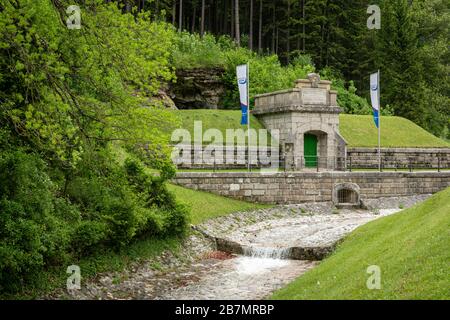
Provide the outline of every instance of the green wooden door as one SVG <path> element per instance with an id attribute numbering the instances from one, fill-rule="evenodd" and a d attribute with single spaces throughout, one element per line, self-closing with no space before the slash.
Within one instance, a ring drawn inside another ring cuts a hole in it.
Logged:
<path id="1" fill-rule="evenodd" d="M 317 167 L 317 147 L 318 141 L 317 136 L 310 134 L 305 134 L 304 137 L 304 148 L 305 164 L 306 168 Z"/>

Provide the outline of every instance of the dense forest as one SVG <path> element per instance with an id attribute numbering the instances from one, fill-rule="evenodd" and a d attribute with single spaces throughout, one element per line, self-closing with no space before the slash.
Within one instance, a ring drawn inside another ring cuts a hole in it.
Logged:
<path id="1" fill-rule="evenodd" d="M 406 117 L 439 136 L 449 138 L 450 92 L 449 68 L 450 56 L 449 46 L 450 4 L 444 0 L 350 0 L 279 0 L 275 1 L 259 0 L 124 0 L 115 2 L 123 5 L 123 10 L 131 12 L 133 7 L 138 11 L 149 10 L 156 19 L 162 19 L 172 24 L 180 31 L 186 31 L 202 35 L 206 32 L 218 36 L 229 36 L 236 44 L 262 54 L 277 54 L 284 65 L 288 64 L 301 54 L 310 56 L 317 70 L 331 68 L 336 76 L 353 82 L 361 95 L 367 97 L 369 74 L 379 69 L 382 73 L 382 105 L 391 107 L 396 115 Z M 378 30 L 367 29 L 368 7 L 375 4 L 381 7 L 382 28 Z"/>
<path id="2" fill-rule="evenodd" d="M 183 235 L 189 220 L 188 210 L 178 203 L 165 184 L 176 172 L 170 157 L 170 134 L 181 125 L 176 113 L 163 107 L 155 98 L 168 83 L 176 80 L 176 69 L 185 68 L 220 66 L 225 70 L 223 80 L 227 85 L 226 108 L 239 108 L 234 66 L 250 61 L 252 83 L 250 95 L 291 87 L 295 79 L 305 77 L 310 72 L 320 72 L 323 78 L 332 80 L 339 93 L 339 103 L 346 113 L 371 114 L 371 108 L 367 101 L 368 74 L 378 69 L 382 72 L 382 108 L 384 113 L 407 117 L 438 136 L 450 139 L 449 25 L 450 17 L 448 0 L 404 0 L 376 1 L 382 8 L 382 29 L 370 30 L 366 27 L 368 1 L 291 0 L 279 1 L 235 0 L 168 1 L 49 0 L 1 0 L 0 8 L 0 292 L 17 292 L 46 281 L 41 272 L 55 266 L 65 265 L 98 251 L 119 250 L 139 239 Z M 81 29 L 67 28 L 68 7 L 74 3 L 81 7 Z"/>

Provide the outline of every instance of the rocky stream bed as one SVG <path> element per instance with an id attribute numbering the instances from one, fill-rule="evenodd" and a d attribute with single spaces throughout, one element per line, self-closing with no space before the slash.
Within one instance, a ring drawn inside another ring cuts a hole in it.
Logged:
<path id="1" fill-rule="evenodd" d="M 364 202 L 367 209 L 347 210 L 336 210 L 331 203 L 317 203 L 282 206 L 250 212 L 239 212 L 213 219 L 195 227 L 189 236 L 184 240 L 181 250 L 175 254 L 169 251 L 150 261 L 132 265 L 122 272 L 100 274 L 96 278 L 83 281 L 81 290 L 68 291 L 63 288 L 44 298 L 51 299 L 179 299 L 186 300 L 209 299 L 264 299 L 318 264 L 320 260 L 332 251 L 336 243 L 357 227 L 375 219 L 392 214 L 426 199 L 428 195 L 400 198 L 388 198 Z M 321 255 L 315 256 L 292 256 L 293 248 L 322 248 Z M 234 244 L 242 249 L 230 248 L 225 252 L 219 250 L 228 248 L 220 245 L 220 241 Z"/>

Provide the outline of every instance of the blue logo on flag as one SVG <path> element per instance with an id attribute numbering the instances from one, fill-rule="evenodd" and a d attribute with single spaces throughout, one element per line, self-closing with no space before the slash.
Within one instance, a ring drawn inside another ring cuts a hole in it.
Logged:
<path id="1" fill-rule="evenodd" d="M 243 79 L 238 79 L 238 83 L 242 85 L 244 85 L 248 82 L 247 81 L 244 77 Z"/>
<path id="2" fill-rule="evenodd" d="M 378 89 L 378 85 L 373 85 L 371 88 L 372 91 L 377 91 Z"/>
<path id="3" fill-rule="evenodd" d="M 379 128 L 379 111 L 375 109 L 373 109 L 374 115 L 374 121 L 377 128 Z"/>
<path id="4" fill-rule="evenodd" d="M 246 106 L 242 104 L 241 105 L 242 116 L 241 121 L 241 125 L 244 125 L 248 124 L 248 110 L 247 106 Z"/>

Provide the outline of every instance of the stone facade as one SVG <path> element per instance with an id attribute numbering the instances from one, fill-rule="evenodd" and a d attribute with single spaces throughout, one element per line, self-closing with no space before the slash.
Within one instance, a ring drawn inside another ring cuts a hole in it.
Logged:
<path id="1" fill-rule="evenodd" d="M 193 189 L 211 192 L 220 195 L 242 200 L 253 202 L 277 204 L 288 204 L 310 202 L 330 202 L 334 200 L 333 193 L 338 185 L 350 183 L 358 185 L 361 200 L 387 197 L 408 196 L 422 194 L 431 194 L 442 190 L 450 186 L 450 172 L 382 172 L 333 172 L 311 173 L 306 172 L 290 173 L 282 173 L 267 175 L 256 173 L 196 173 L 178 173 L 173 182 L 179 185 Z"/>
<path id="2" fill-rule="evenodd" d="M 334 170 L 341 169 L 345 155 L 345 149 L 346 143 L 339 133 L 339 114 L 341 110 L 337 103 L 337 92 L 331 89 L 331 81 L 321 81 L 318 75 L 311 74 L 307 80 L 297 80 L 295 88 L 256 96 L 254 113 L 268 130 L 278 130 L 280 134 L 280 145 L 289 168 L 296 170 L 305 168 L 304 145 L 305 133 L 317 137 L 317 160 L 319 168 Z"/>

